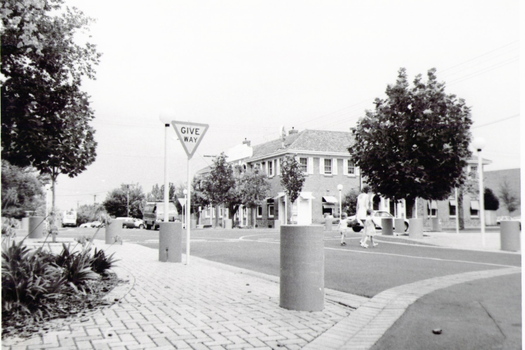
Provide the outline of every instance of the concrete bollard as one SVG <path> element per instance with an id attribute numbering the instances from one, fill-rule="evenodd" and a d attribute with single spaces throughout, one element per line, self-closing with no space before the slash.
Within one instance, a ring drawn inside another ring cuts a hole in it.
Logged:
<path id="1" fill-rule="evenodd" d="M 423 219 L 421 218 L 412 218 L 410 219 L 409 220 L 409 237 L 412 238 L 423 238 Z"/>
<path id="2" fill-rule="evenodd" d="M 403 218 L 396 218 L 394 219 L 395 233 L 400 234 L 406 233 L 405 232 L 405 222 Z"/>
<path id="3" fill-rule="evenodd" d="M 116 237 L 122 234 L 122 228 L 123 222 L 124 221 L 120 220 L 112 219 L 109 224 L 106 224 L 105 231 L 105 243 L 107 244 L 111 244 L 115 243 L 115 241 Z"/>
<path id="4" fill-rule="evenodd" d="M 327 231 L 332 231 L 332 225 L 333 217 L 331 216 L 327 216 L 325 219 L 324 230 Z"/>
<path id="5" fill-rule="evenodd" d="M 29 228 L 29 217 L 23 217 L 21 221 L 21 229 L 26 230 L 30 229 Z"/>
<path id="6" fill-rule="evenodd" d="M 190 229 L 196 229 L 197 225 L 197 223 L 196 219 L 190 219 Z"/>
<path id="7" fill-rule="evenodd" d="M 432 228 L 432 232 L 442 232 L 441 225 L 439 218 L 435 217 L 433 217 L 431 218 Z"/>
<path id="8" fill-rule="evenodd" d="M 274 220 L 274 228 L 278 230 L 280 230 L 281 225 L 281 221 L 279 220 Z"/>
<path id="9" fill-rule="evenodd" d="M 177 223 L 173 222 L 161 222 L 159 230 L 159 261 L 164 262 L 182 262 L 182 223 L 178 222 Z"/>
<path id="10" fill-rule="evenodd" d="M 520 222 L 516 221 L 502 221 L 500 224 L 500 238 L 501 250 L 508 251 L 520 251 L 521 246 L 520 237 L 521 230 L 520 227 Z"/>
<path id="11" fill-rule="evenodd" d="M 224 228 L 227 229 L 232 229 L 232 220 L 230 219 L 224 219 Z"/>
<path id="12" fill-rule="evenodd" d="M 31 216 L 30 218 L 29 216 L 28 229 L 28 238 L 42 238 L 45 226 L 44 217 L 40 216 Z"/>
<path id="13" fill-rule="evenodd" d="M 280 228 L 280 307 L 291 310 L 302 311 L 320 311 L 324 309 L 324 241 L 323 226 L 319 225 L 282 225 Z"/>
<path id="14" fill-rule="evenodd" d="M 391 218 L 382 218 L 381 221 L 382 231 L 382 235 L 388 235 L 392 236 L 393 234 L 393 219 Z"/>

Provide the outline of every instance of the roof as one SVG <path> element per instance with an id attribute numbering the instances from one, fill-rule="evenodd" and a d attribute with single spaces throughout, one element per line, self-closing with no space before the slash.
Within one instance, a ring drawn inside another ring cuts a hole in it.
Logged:
<path id="1" fill-rule="evenodd" d="M 282 139 L 277 139 L 261 144 L 253 146 L 253 156 L 247 161 L 254 161 L 272 156 L 293 153 L 335 155 L 337 154 L 349 156 L 348 147 L 353 143 L 354 139 L 350 132 L 318 130 L 305 130 L 293 134 L 287 135 L 283 143 Z"/>

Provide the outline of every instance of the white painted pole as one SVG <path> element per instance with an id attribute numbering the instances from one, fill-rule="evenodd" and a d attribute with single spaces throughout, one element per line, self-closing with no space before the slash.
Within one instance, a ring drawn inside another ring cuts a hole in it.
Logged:
<path id="1" fill-rule="evenodd" d="M 187 192 L 186 215 L 186 219 L 185 217 L 186 225 L 186 231 L 187 235 L 186 240 L 187 240 L 186 245 L 186 265 L 189 265 L 190 261 L 190 239 L 191 235 L 190 230 L 190 219 L 191 197 L 191 189 L 190 166 L 190 156 L 188 156 L 187 167 Z"/>
<path id="2" fill-rule="evenodd" d="M 168 223 L 169 219 L 169 195 L 168 172 L 168 155 L 167 157 L 168 149 L 168 130 L 171 124 L 167 123 L 165 125 L 165 138 L 164 171 L 164 216 L 163 221 Z"/>
<path id="3" fill-rule="evenodd" d="M 477 152 L 478 150 L 478 164 L 479 182 L 479 201 L 480 209 L 479 207 L 480 222 L 482 238 L 482 246 L 485 247 L 485 224 L 484 201 L 484 197 L 483 174 L 483 168 L 481 153 L 482 149 L 478 147 Z"/>

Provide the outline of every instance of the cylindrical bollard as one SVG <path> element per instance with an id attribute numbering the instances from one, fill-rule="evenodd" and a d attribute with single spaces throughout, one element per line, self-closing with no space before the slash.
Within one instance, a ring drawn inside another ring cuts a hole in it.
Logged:
<path id="1" fill-rule="evenodd" d="M 332 223 L 333 217 L 331 216 L 327 216 L 325 219 L 325 225 L 324 230 L 327 231 L 332 231 Z"/>
<path id="2" fill-rule="evenodd" d="M 423 238 L 423 219 L 421 218 L 412 218 L 410 219 L 409 220 L 409 237 L 414 238 Z"/>
<path id="3" fill-rule="evenodd" d="M 502 221 L 500 224 L 500 238 L 501 250 L 510 251 L 520 251 L 520 232 L 521 234 L 520 222 L 516 221 Z"/>
<path id="4" fill-rule="evenodd" d="M 432 227 L 432 231 L 435 232 L 441 232 L 441 224 L 439 218 L 435 217 L 432 217 L 431 219 Z"/>
<path id="5" fill-rule="evenodd" d="M 232 220 L 230 219 L 224 219 L 224 228 L 227 229 L 232 229 Z"/>
<path id="6" fill-rule="evenodd" d="M 106 224 L 105 231 L 105 243 L 108 244 L 113 244 L 118 236 L 122 234 L 122 230 L 123 220 L 122 220 L 112 219 L 109 224 Z"/>
<path id="7" fill-rule="evenodd" d="M 29 216 L 28 235 L 29 233 L 28 238 L 42 238 L 45 226 L 44 217 L 40 216 L 31 216 L 30 218 Z"/>
<path id="8" fill-rule="evenodd" d="M 159 230 L 159 261 L 164 262 L 182 262 L 182 223 L 178 222 L 177 223 L 173 222 L 161 222 Z"/>
<path id="9" fill-rule="evenodd" d="M 394 221 L 395 233 L 399 234 L 403 234 L 405 231 L 405 222 L 403 218 L 395 218 Z"/>
<path id="10" fill-rule="evenodd" d="M 391 218 L 382 218 L 381 221 L 382 231 L 382 235 L 393 235 L 393 219 Z"/>
<path id="11" fill-rule="evenodd" d="M 291 310 L 302 311 L 320 311 L 324 309 L 324 241 L 323 226 L 319 225 L 282 225 L 280 228 L 280 307 Z"/>
<path id="12" fill-rule="evenodd" d="M 190 219 L 190 229 L 196 229 L 197 225 L 197 223 L 196 219 Z"/>
<path id="13" fill-rule="evenodd" d="M 21 221 L 21 229 L 26 230 L 28 230 L 29 226 L 29 217 L 23 217 Z"/>
<path id="14" fill-rule="evenodd" d="M 281 225 L 281 221 L 279 220 L 274 220 L 274 228 L 278 230 L 280 230 Z"/>

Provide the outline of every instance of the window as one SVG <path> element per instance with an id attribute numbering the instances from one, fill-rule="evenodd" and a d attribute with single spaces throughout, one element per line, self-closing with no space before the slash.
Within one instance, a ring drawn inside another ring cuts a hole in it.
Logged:
<path id="1" fill-rule="evenodd" d="M 268 164 L 268 176 L 274 176 L 274 174 L 273 161 L 269 161 Z"/>
<path id="2" fill-rule="evenodd" d="M 347 163 L 347 174 L 350 175 L 355 175 L 356 173 L 355 168 L 355 164 L 350 160 L 348 160 Z"/>
<path id="3" fill-rule="evenodd" d="M 269 204 L 268 207 L 268 216 L 269 218 L 273 218 L 275 213 L 274 212 L 274 206 L 273 204 Z"/>
<path id="4" fill-rule="evenodd" d="M 472 200 L 470 203 L 470 216 L 473 217 L 479 217 L 479 201 L 475 200 Z"/>
<path id="5" fill-rule="evenodd" d="M 437 215 L 437 202 L 432 200 L 428 202 L 427 208 L 427 212 L 428 216 L 432 217 L 436 217 Z"/>
<path id="6" fill-rule="evenodd" d="M 324 174 L 331 175 L 332 173 L 332 159 L 324 159 Z"/>
<path id="7" fill-rule="evenodd" d="M 262 206 L 258 206 L 257 209 L 257 217 L 262 217 L 263 213 L 263 209 Z"/>
<path id="8" fill-rule="evenodd" d="M 308 158 L 302 157 L 299 158 L 299 163 L 302 170 L 304 174 L 307 174 L 308 172 Z"/>
<path id="9" fill-rule="evenodd" d="M 457 213 L 457 204 L 455 200 L 449 200 L 449 216 L 452 217 L 456 217 Z"/>

